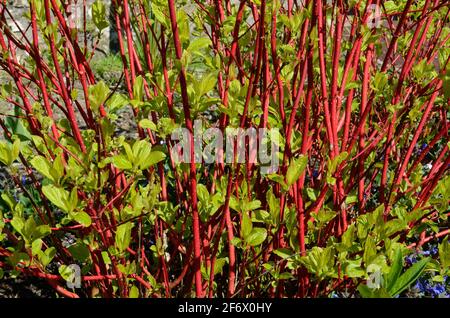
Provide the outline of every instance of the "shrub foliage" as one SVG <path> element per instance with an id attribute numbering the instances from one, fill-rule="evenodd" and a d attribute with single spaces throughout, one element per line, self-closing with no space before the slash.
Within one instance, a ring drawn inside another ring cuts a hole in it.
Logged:
<path id="1" fill-rule="evenodd" d="M 403 294 L 425 271 L 439 282 L 449 273 L 449 163 L 450 35 L 449 2 L 444 0 L 267 1 L 263 0 L 220 1 L 128 0 L 96 1 L 76 15 L 71 11 L 72 0 L 30 0 L 18 33 L 11 30 L 16 20 L 5 0 L 0 1 L 1 132 L 0 163 L 10 182 L 1 189 L 0 222 L 0 277 L 35 276 L 46 281 L 65 297 L 234 297 L 329 297 L 334 296 L 393 297 Z M 171 134 L 178 126 L 193 131 L 193 120 L 201 120 L 203 129 L 252 128 L 279 129 L 279 166 L 276 172 L 262 175 L 259 163 L 240 162 L 207 164 L 199 160 L 179 164 L 173 159 Z M 104 58 L 96 48 L 100 40 L 112 29 L 117 30 L 119 55 L 110 59 L 121 66 L 120 76 L 101 80 L 109 62 L 92 62 Z M 428 247 L 436 243 L 439 251 L 411 265 L 403 257 Z M 81 267 L 81 288 L 68 288 L 66 282 L 74 279 L 71 264 Z M 123 132 L 124 112 L 131 116 L 128 131 Z"/>

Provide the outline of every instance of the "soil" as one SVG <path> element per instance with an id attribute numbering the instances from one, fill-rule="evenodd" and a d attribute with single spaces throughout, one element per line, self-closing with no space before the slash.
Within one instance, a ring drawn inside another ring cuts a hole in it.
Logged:
<path id="1" fill-rule="evenodd" d="M 15 279 L 9 278 L 5 278 L 0 280 L 0 298 L 54 298 L 56 294 L 53 288 L 44 281 L 33 277 L 20 277 Z"/>

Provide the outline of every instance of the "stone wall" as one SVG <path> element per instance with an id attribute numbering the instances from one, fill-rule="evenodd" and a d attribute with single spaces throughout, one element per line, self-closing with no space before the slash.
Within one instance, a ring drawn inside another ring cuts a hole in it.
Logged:
<path id="1" fill-rule="evenodd" d="M 6 15 L 7 22 L 13 33 L 20 39 L 22 38 L 21 31 L 26 33 L 27 37 L 31 38 L 31 31 L 29 28 L 30 21 L 24 16 L 29 13 L 29 0 L 7 0 L 7 7 L 8 11 Z M 114 27 L 112 30 L 109 26 L 107 29 L 103 30 L 98 48 L 103 52 L 107 53 L 111 51 L 117 52 L 117 36 L 114 31 Z M 83 0 L 75 0 L 73 5 L 67 7 L 67 15 L 73 17 L 72 26 L 76 26 L 79 30 L 83 29 L 82 17 L 83 15 Z M 90 21 L 91 17 L 91 7 L 94 0 L 86 0 L 87 6 L 86 12 Z M 87 37 L 89 41 L 93 41 L 96 34 L 93 34 Z M 108 7 L 107 12 L 109 12 L 109 0 L 103 0 Z M 83 40 L 82 35 L 80 31 L 81 39 L 79 40 Z M 89 27 L 92 29 L 92 23 Z M 14 20 L 10 17 L 14 17 Z"/>

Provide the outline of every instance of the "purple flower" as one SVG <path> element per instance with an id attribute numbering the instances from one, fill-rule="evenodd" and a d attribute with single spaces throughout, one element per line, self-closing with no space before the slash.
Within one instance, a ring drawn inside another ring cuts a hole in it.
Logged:
<path id="1" fill-rule="evenodd" d="M 445 293 L 446 290 L 444 285 L 441 283 L 439 283 L 429 288 L 429 292 L 434 296 L 439 296 L 441 294 Z"/>
<path id="2" fill-rule="evenodd" d="M 427 282 L 423 282 L 423 281 L 419 279 L 416 283 L 414 287 L 416 289 L 423 293 L 425 293 L 427 290 Z"/>
<path id="3" fill-rule="evenodd" d="M 318 170 L 313 170 L 312 176 L 315 178 L 316 178 L 320 175 L 319 174 Z"/>
<path id="4" fill-rule="evenodd" d="M 432 255 L 436 255 L 440 252 L 439 251 L 437 246 L 435 246 L 430 249 L 432 250 L 430 250 Z"/>
<path id="5" fill-rule="evenodd" d="M 431 256 L 429 255 L 433 256 L 438 254 L 438 248 L 435 246 L 431 247 L 430 249 L 422 251 L 421 254 L 425 256 Z"/>
<path id="6" fill-rule="evenodd" d="M 406 256 L 405 261 L 406 259 L 406 264 L 410 266 L 415 263 L 417 262 L 417 256 L 414 254 L 410 254 L 412 255 Z"/>
<path id="7" fill-rule="evenodd" d="M 449 295 L 447 294 L 445 285 L 442 283 L 435 283 L 428 281 L 430 280 L 421 279 L 417 280 L 416 284 L 415 284 L 414 288 L 419 291 L 419 292 L 432 297 L 443 297 L 447 298 Z"/>

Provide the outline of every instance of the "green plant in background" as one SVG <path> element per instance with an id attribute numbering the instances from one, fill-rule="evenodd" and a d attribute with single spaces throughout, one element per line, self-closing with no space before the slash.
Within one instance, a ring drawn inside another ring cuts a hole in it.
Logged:
<path id="1" fill-rule="evenodd" d="M 123 70 L 122 63 L 120 56 L 113 54 L 109 54 L 106 56 L 101 56 L 92 61 L 91 66 L 93 70 L 94 74 L 96 74 L 99 80 L 103 80 L 107 85 L 115 86 L 119 81 L 122 75 Z"/>

